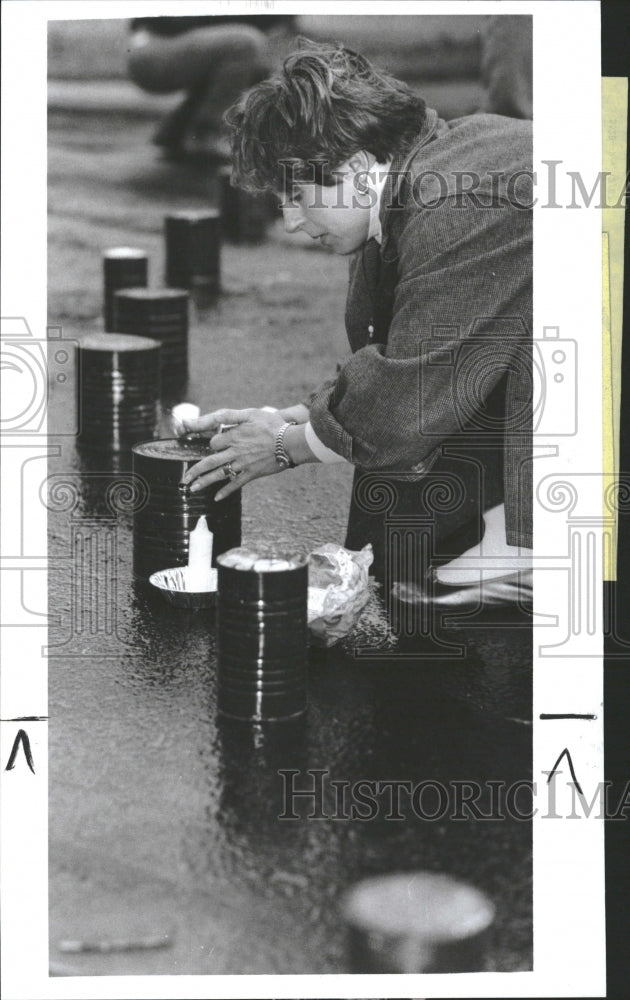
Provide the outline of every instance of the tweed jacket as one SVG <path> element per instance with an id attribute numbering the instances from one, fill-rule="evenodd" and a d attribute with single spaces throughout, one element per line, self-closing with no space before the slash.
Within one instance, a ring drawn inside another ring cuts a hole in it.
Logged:
<path id="1" fill-rule="evenodd" d="M 532 426 L 532 123 L 482 113 L 445 123 L 429 108 L 413 150 L 392 163 L 381 198 L 380 215 L 383 235 L 378 276 L 369 273 L 362 248 L 351 259 L 345 320 L 352 354 L 335 378 L 322 385 L 309 399 L 311 425 L 321 442 L 361 468 L 423 475 L 443 452 L 445 442 L 502 441 L 504 450 L 504 488 L 508 544 L 532 546 L 531 440 Z M 496 411 L 496 399 L 501 398 L 501 412 Z"/>

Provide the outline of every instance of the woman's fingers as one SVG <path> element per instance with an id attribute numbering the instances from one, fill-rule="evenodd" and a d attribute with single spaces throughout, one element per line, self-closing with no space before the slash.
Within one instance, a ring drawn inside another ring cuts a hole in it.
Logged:
<path id="1" fill-rule="evenodd" d="M 210 441 L 210 446 L 214 452 L 224 451 L 230 448 L 235 442 L 229 431 L 224 431 L 213 436 Z"/>
<path id="2" fill-rule="evenodd" d="M 184 425 L 189 432 L 198 432 L 210 430 L 218 430 L 222 424 L 238 424 L 246 421 L 251 413 L 251 409 L 233 410 L 235 409 L 220 409 L 193 419 L 187 419 L 183 421 Z"/>
<path id="3" fill-rule="evenodd" d="M 229 482 L 218 491 L 215 497 L 215 501 L 219 501 L 224 499 L 241 488 L 252 480 L 270 475 L 279 471 L 278 465 L 271 465 L 267 459 L 262 459 L 254 462 L 246 468 L 233 480 Z"/>
<path id="4" fill-rule="evenodd" d="M 188 469 L 182 479 L 183 485 L 188 485 L 196 482 L 199 478 L 216 470 L 220 471 L 232 461 L 236 460 L 236 454 L 232 451 L 231 453 L 225 452 L 217 453 L 206 456 L 201 459 Z M 226 473 L 222 472 L 218 478 L 225 478 Z"/>
<path id="5" fill-rule="evenodd" d="M 233 450 L 204 457 L 194 464 L 186 473 L 182 480 L 182 484 L 190 486 L 192 492 L 196 492 L 213 484 L 229 478 L 230 472 L 242 475 L 247 469 L 255 468 L 261 464 L 261 460 L 259 454 L 236 454 Z M 267 459 L 261 459 L 263 464 L 269 464 Z M 275 458 L 272 464 L 275 465 Z M 271 467 L 269 471 L 274 471 Z"/>
<path id="6" fill-rule="evenodd" d="M 199 472 L 194 480 L 189 480 L 191 492 L 197 492 L 220 482 L 224 483 L 216 495 L 215 500 L 223 499 L 254 479 L 271 475 L 280 471 L 275 459 L 248 457 L 241 456 L 230 462 L 224 461 L 222 465 L 211 469 L 198 469 L 202 462 L 198 462 L 193 468 Z M 235 474 L 233 478 L 229 479 L 228 465 Z M 194 470 L 190 469 L 188 475 Z"/>
<path id="7" fill-rule="evenodd" d="M 253 467 L 251 467 L 242 472 L 234 479 L 224 485 L 217 493 L 214 498 L 215 502 L 225 499 L 230 495 L 240 489 L 253 479 L 257 477 L 256 473 L 252 471 Z"/>
<path id="8" fill-rule="evenodd" d="M 197 492 L 219 482 L 223 481 L 230 476 L 224 465 L 219 468 L 200 475 L 193 481 L 190 487 L 191 492 Z M 235 468 L 230 464 L 232 471 L 236 474 L 236 478 L 232 481 L 240 480 L 240 486 L 243 482 L 241 470 Z"/>
<path id="9" fill-rule="evenodd" d="M 274 442 L 278 429 L 283 423 L 283 417 L 277 412 L 252 409 L 242 410 L 223 409 L 186 422 L 186 427 L 192 431 L 219 430 L 210 440 L 211 453 L 203 457 L 187 470 L 181 481 L 196 492 L 228 479 L 231 481 L 223 486 L 217 498 L 222 499 L 254 478 L 270 475 L 281 470 L 275 458 Z M 221 433 L 221 425 L 232 425 Z"/>

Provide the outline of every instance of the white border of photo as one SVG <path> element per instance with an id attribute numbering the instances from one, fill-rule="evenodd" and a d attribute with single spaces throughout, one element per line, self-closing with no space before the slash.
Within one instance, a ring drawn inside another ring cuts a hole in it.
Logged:
<path id="1" fill-rule="evenodd" d="M 575 435 L 536 437 L 535 492 L 549 475 L 581 487 L 573 524 L 558 516 L 558 504 L 535 508 L 534 779 L 536 785 L 534 831 L 534 970 L 530 972 L 411 976 L 199 976 L 48 978 L 48 935 L 46 722 L 29 727 L 39 764 L 36 774 L 3 771 L 2 854 L 3 934 L 3 996 L 8 1000 L 85 1000 L 89 998 L 326 997 L 484 997 L 603 996 L 605 991 L 604 826 L 597 807 L 588 817 L 576 808 L 565 756 L 556 775 L 555 819 L 550 812 L 548 773 L 566 747 L 588 801 L 603 780 L 602 694 L 601 533 L 597 516 L 601 508 L 601 214 L 595 197 L 589 208 L 569 209 L 575 189 L 571 172 L 579 172 L 589 192 L 601 169 L 600 26 L 598 2 L 415 2 L 361 3 L 361 14 L 534 14 L 534 148 L 536 169 L 534 320 L 536 341 L 557 327 L 559 338 L 576 342 L 578 421 Z M 146 2 L 9 2 L 3 5 L 2 293 L 3 316 L 25 317 L 35 339 L 46 336 L 46 36 L 48 19 L 126 18 L 148 13 Z M 3 628 L 3 718 L 47 714 L 46 628 Z M 16 513 L 17 485 L 8 474 L 2 478 L 2 504 L 9 542 L 20 517 L 28 529 L 30 558 L 46 559 L 46 510 L 35 495 Z M 576 581 L 577 595 L 566 597 L 576 530 L 591 556 L 590 576 Z M 9 473 L 12 454 L 45 454 L 45 424 L 39 436 L 3 442 L 3 464 Z M 210 3 L 153 1 L 150 15 L 208 13 Z M 323 13 L 322 3 L 261 3 L 261 12 Z M 593 713 L 592 721 L 540 722 L 539 713 Z M 2 768 L 10 755 L 16 726 L 2 727 Z M 216 13 L 252 11 L 252 3 L 215 3 Z M 584 619 L 578 635 L 566 601 L 582 604 Z M 555 208 L 550 207 L 549 160 L 559 161 L 555 177 Z M 335 2 L 334 14 L 357 14 L 356 2 Z M 555 401 L 550 381 L 549 413 L 567 404 L 561 392 Z M 3 569 L 3 590 L 16 582 L 8 561 Z M 3 402 L 13 412 L 15 400 Z"/>

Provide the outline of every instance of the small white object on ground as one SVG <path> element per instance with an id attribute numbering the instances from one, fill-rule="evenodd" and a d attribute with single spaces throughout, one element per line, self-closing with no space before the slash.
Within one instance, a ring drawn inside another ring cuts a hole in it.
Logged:
<path id="1" fill-rule="evenodd" d="M 243 571 L 264 572 L 275 572 L 291 570 L 299 567 L 304 562 L 298 557 L 287 557 L 276 555 L 263 555 L 245 547 L 237 547 L 221 555 L 219 560 L 222 566 Z"/>
<path id="2" fill-rule="evenodd" d="M 314 640 L 321 645 L 328 647 L 333 645 L 349 633 L 355 625 L 370 595 L 368 570 L 373 561 L 372 545 L 368 543 L 360 552 L 354 552 L 332 543 L 327 543 L 310 552 L 309 561 L 308 611 L 308 625 Z"/>
<path id="3" fill-rule="evenodd" d="M 247 571 L 252 569 L 257 558 L 257 555 L 244 547 L 237 547 L 221 555 L 220 562 L 223 567 Z"/>
<path id="4" fill-rule="evenodd" d="M 287 560 L 282 558 L 259 558 L 254 564 L 252 568 L 255 572 L 282 571 L 294 568 L 293 564 Z"/>

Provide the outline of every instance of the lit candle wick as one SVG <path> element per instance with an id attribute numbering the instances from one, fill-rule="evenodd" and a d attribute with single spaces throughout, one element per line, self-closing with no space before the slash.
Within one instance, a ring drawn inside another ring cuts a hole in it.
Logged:
<path id="1" fill-rule="evenodd" d="M 185 432 L 184 422 L 188 420 L 193 420 L 199 418 L 201 411 L 199 406 L 186 402 L 179 404 L 172 408 L 171 413 L 171 422 L 173 433 L 178 437 L 182 436 Z"/>

